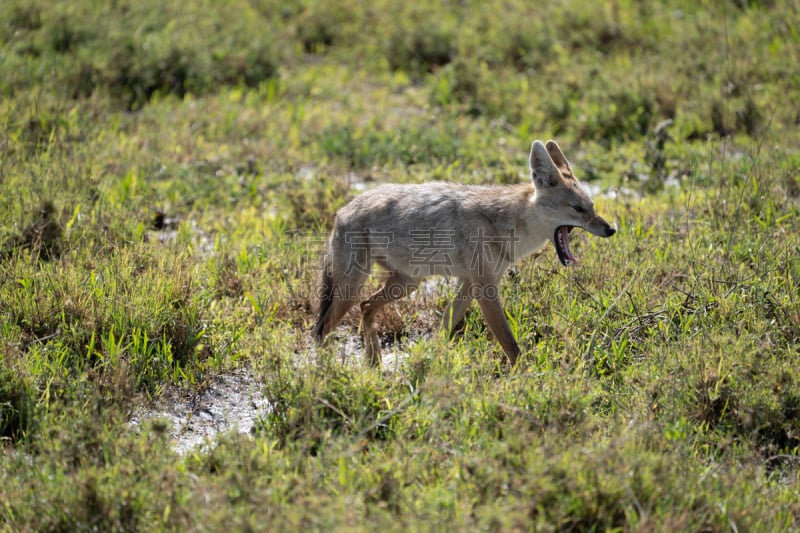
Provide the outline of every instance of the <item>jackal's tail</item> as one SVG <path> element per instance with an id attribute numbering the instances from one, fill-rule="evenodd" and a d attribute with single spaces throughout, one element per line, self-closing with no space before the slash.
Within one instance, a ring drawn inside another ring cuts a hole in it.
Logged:
<path id="1" fill-rule="evenodd" d="M 322 341 L 326 320 L 332 309 L 334 301 L 334 281 L 332 269 L 332 262 L 330 250 L 325 250 L 323 257 L 322 271 L 320 278 L 320 283 L 318 292 L 320 300 L 319 313 L 319 318 L 312 330 L 313 339 L 318 343 Z"/>

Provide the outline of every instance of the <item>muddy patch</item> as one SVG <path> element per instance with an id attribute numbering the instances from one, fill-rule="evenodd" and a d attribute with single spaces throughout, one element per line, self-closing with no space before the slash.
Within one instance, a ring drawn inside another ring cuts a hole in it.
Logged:
<path id="1" fill-rule="evenodd" d="M 154 405 L 140 408 L 131 421 L 131 426 L 138 427 L 149 421 L 163 421 L 168 424 L 174 448 L 179 454 L 183 455 L 212 442 L 217 435 L 233 431 L 250 434 L 258 418 L 265 416 L 269 411 L 269 404 L 263 395 L 261 382 L 248 370 L 237 370 L 211 377 L 198 389 L 190 391 L 177 388 L 168 389 Z"/>
<path id="2" fill-rule="evenodd" d="M 381 359 L 383 371 L 390 375 L 399 374 L 405 363 L 409 358 L 416 344 L 422 340 L 429 340 L 434 336 L 432 331 L 414 331 L 400 336 L 381 335 Z M 346 326 L 340 326 L 332 333 L 327 345 L 335 347 L 336 358 L 342 365 L 365 366 L 369 363 L 364 358 L 364 350 L 361 336 Z M 319 357 L 316 346 L 309 342 L 308 347 L 309 359 Z"/>
<path id="3" fill-rule="evenodd" d="M 130 422 L 131 427 L 138 428 L 154 423 L 164 423 L 168 429 L 174 448 L 179 454 L 184 455 L 212 444 L 217 436 L 230 432 L 251 433 L 256 422 L 268 414 L 271 406 L 263 394 L 263 383 L 252 371 L 241 369 L 210 377 L 201 386 L 188 390 L 177 387 L 170 387 L 152 404 L 138 408 Z M 405 303 L 404 313 L 413 314 L 412 324 L 400 334 L 382 334 L 382 359 L 384 371 L 391 374 L 400 372 L 415 345 L 422 340 L 431 338 L 434 329 L 422 325 L 437 322 L 434 300 L 455 291 L 454 279 L 434 278 L 423 282 Z M 355 325 L 345 323 L 336 328 L 329 342 L 341 363 L 347 365 L 364 365 L 362 341 Z M 307 348 L 298 358 L 298 364 L 312 364 L 320 355 L 309 338 Z"/>

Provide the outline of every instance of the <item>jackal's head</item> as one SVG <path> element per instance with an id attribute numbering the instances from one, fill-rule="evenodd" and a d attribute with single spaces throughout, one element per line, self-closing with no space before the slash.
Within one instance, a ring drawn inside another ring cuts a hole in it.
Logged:
<path id="1" fill-rule="evenodd" d="M 551 227 L 552 240 L 555 246 L 559 261 L 566 266 L 579 262 L 571 252 L 569 246 L 569 233 L 574 228 L 581 228 L 601 237 L 611 237 L 617 230 L 597 214 L 592 201 L 575 176 L 572 168 L 555 141 L 551 140 L 545 144 L 537 140 L 533 142 L 529 159 L 532 177 L 536 190 L 536 202 L 541 222 Z"/>

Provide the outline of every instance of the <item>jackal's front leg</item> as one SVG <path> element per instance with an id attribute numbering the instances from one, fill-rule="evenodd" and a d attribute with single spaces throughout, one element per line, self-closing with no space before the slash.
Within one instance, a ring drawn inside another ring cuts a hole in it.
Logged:
<path id="1" fill-rule="evenodd" d="M 489 328 L 504 350 L 512 367 L 516 364 L 520 351 L 519 347 L 514 337 L 506 317 L 499 296 L 497 286 L 483 287 L 477 299 Z"/>

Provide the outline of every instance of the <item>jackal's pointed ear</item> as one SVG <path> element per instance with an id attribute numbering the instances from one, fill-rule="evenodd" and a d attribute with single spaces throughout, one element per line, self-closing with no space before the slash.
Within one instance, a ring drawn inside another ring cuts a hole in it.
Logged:
<path id="1" fill-rule="evenodd" d="M 555 166 L 562 170 L 566 170 L 570 175 L 572 174 L 570 165 L 557 143 L 553 140 L 549 140 L 546 144 L 546 148 L 548 153 L 552 159 Z"/>
<path id="2" fill-rule="evenodd" d="M 544 144 L 540 140 L 533 141 L 529 158 L 532 180 L 537 187 L 548 187 L 555 186 L 558 182 L 560 175 L 555 165 Z"/>

